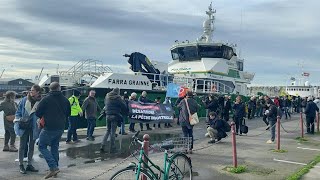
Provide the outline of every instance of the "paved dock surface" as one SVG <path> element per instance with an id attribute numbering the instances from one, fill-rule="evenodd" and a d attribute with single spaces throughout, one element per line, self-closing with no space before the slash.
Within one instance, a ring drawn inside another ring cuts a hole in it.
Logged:
<path id="1" fill-rule="evenodd" d="M 271 150 L 276 148 L 276 144 L 265 144 L 270 137 L 270 132 L 265 130 L 265 125 L 260 117 L 246 121 L 249 128 L 249 132 L 247 136 L 236 136 L 237 140 L 238 164 L 247 166 L 248 170 L 246 173 L 238 174 L 232 174 L 225 171 L 224 168 L 232 165 L 232 151 L 231 136 L 227 137 L 217 144 L 210 145 L 206 142 L 210 140 L 204 137 L 206 125 L 202 122 L 194 127 L 195 142 L 194 149 L 194 153 L 190 155 L 192 162 L 195 180 L 208 180 L 212 179 L 227 180 L 239 179 L 248 180 L 265 179 L 280 180 L 284 179 L 320 154 L 320 135 L 306 136 L 309 141 L 301 143 L 294 139 L 300 136 L 299 127 L 299 117 L 297 113 L 289 120 L 282 120 L 283 129 L 281 129 L 281 148 L 289 151 L 285 153 L 274 153 Z M 78 144 L 65 144 L 66 133 L 64 133 L 63 138 L 60 144 L 60 169 L 61 171 L 55 179 L 75 179 L 79 180 L 92 178 L 98 175 L 101 175 L 95 179 L 107 179 L 118 170 L 125 167 L 132 161 L 137 161 L 132 157 L 116 167 L 113 167 L 131 154 L 132 150 L 129 149 L 131 134 L 127 135 L 119 135 L 116 142 L 120 152 L 115 154 L 104 153 L 100 153 L 99 149 L 105 130 L 104 128 L 100 128 L 95 131 L 96 140 L 92 142 L 85 140 L 85 131 L 78 131 L 82 142 Z M 21 175 L 18 170 L 18 163 L 14 161 L 18 157 L 18 153 L 0 152 L 0 179 L 15 179 L 20 180 L 31 179 L 29 180 L 43 179 L 46 173 L 48 168 L 45 160 L 39 157 L 39 152 L 37 149 L 34 156 L 34 166 L 41 171 L 38 173 L 29 173 L 26 175 Z M 159 142 L 165 139 L 169 139 L 179 136 L 182 132 L 180 127 L 176 125 L 172 128 L 164 128 L 141 132 L 140 134 L 146 133 L 150 134 L 151 139 L 151 143 Z M 307 180 L 317 179 L 320 175 L 319 167 L 315 167 L 302 179 Z M 162 164 L 163 153 L 151 153 L 150 157 L 161 166 Z M 0 139 L 0 148 L 3 149 L 3 139 Z M 138 123 L 135 128 L 138 129 Z"/>

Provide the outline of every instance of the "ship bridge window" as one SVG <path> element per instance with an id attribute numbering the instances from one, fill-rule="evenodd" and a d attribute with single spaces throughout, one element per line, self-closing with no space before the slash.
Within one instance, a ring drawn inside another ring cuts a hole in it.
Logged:
<path id="1" fill-rule="evenodd" d="M 224 45 L 220 46 L 212 46 L 204 45 L 200 45 L 198 46 L 199 52 L 199 54 L 201 58 L 221 58 L 229 60 L 235 55 L 236 57 L 236 54 L 234 53 L 232 48 L 228 46 Z"/>
<path id="2" fill-rule="evenodd" d="M 237 68 L 239 71 L 243 71 L 243 62 L 238 61 L 236 62 L 237 64 Z"/>
<path id="3" fill-rule="evenodd" d="M 176 48 L 171 51 L 172 57 L 173 60 L 186 61 L 200 60 L 200 57 L 198 55 L 198 50 L 196 46 L 187 46 L 183 47 L 180 47 Z"/>

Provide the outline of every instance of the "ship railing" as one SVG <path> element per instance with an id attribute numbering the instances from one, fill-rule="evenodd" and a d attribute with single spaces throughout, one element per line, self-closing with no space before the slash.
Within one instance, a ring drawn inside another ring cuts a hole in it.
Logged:
<path id="1" fill-rule="evenodd" d="M 174 83 L 192 90 L 193 92 L 202 93 L 216 93 L 229 94 L 234 92 L 234 88 L 231 87 L 221 82 L 208 79 L 197 79 L 189 77 L 174 77 L 173 75 L 167 74 L 162 74 L 144 73 L 140 73 L 143 75 L 147 76 L 153 85 L 153 89 L 156 90 L 166 90 L 169 83 Z"/>

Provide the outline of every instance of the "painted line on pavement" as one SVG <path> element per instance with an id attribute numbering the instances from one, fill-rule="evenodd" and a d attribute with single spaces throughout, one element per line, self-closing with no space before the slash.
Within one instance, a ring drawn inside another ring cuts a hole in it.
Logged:
<path id="1" fill-rule="evenodd" d="M 273 160 L 279 162 L 287 163 L 291 164 L 304 165 L 308 165 L 305 163 L 301 163 L 292 161 L 282 160 L 274 158 Z M 320 166 L 315 166 L 313 167 L 320 168 Z"/>
<path id="2" fill-rule="evenodd" d="M 316 151 L 320 151 L 320 149 L 315 149 L 309 148 L 297 147 L 299 149 L 307 150 Z"/>

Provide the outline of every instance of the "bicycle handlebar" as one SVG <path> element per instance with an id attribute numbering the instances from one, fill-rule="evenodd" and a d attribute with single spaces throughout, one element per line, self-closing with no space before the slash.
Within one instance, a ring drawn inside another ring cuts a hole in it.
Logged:
<path id="1" fill-rule="evenodd" d="M 132 138 L 134 141 L 139 143 L 139 144 L 143 145 L 143 141 L 138 138 L 137 136 L 139 135 L 140 131 L 137 131 L 132 137 Z"/>

